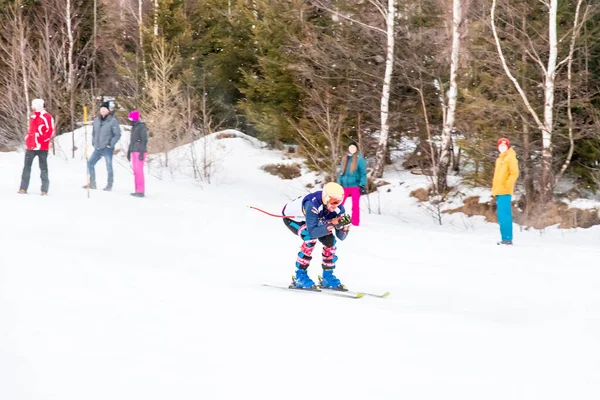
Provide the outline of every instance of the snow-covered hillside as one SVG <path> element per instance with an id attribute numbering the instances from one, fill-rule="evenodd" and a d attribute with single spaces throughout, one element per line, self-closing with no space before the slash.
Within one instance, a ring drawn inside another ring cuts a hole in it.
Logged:
<path id="1" fill-rule="evenodd" d="M 373 292 L 391 291 L 389 298 L 344 299 L 320 294 L 291 292 L 266 287 L 262 284 L 288 285 L 301 241 L 286 230 L 281 220 L 250 209 L 249 204 L 278 214 L 286 201 L 307 192 L 314 175 L 284 181 L 261 170 L 263 165 L 285 161 L 281 152 L 265 150 L 260 142 L 241 134 L 213 135 L 206 144 L 211 155 L 211 183 L 193 178 L 190 145 L 174 150 L 169 156 L 170 167 L 162 167 L 155 155 L 147 176 L 147 198 L 132 198 L 133 178 L 123 151 L 115 157 L 115 184 L 112 192 L 94 191 L 87 197 L 83 130 L 76 132 L 77 158 L 70 158 L 71 135 L 58 139 L 56 156 L 49 157 L 50 196 L 39 197 L 39 172 L 35 161 L 28 195 L 18 195 L 23 153 L 0 153 L 0 201 L 4 209 L 0 243 L 0 399 L 20 400 L 193 399 L 377 399 L 596 400 L 600 395 L 600 273 L 598 266 L 600 229 L 515 231 L 515 247 L 497 247 L 498 226 L 457 214 L 445 215 L 442 227 L 407 194 L 424 183 L 424 178 L 391 170 L 384 177 L 390 184 L 362 201 L 361 227 L 353 227 L 347 240 L 339 243 L 336 275 L 351 289 Z M 314 278 L 321 273 L 319 249 L 308 272 Z M 106 170 L 103 159 L 97 165 L 98 186 L 105 184 Z M 205 142 L 196 143 L 195 154 L 202 158 Z M 126 134 L 120 146 L 126 149 Z"/>

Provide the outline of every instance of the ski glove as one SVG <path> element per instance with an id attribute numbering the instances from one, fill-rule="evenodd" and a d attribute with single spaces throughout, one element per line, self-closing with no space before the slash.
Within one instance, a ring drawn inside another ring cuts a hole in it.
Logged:
<path id="1" fill-rule="evenodd" d="M 131 151 L 128 151 L 127 156 L 127 160 L 130 161 L 131 161 Z"/>
<path id="2" fill-rule="evenodd" d="M 351 223 L 351 217 L 348 215 L 343 215 L 343 216 L 335 218 L 331 221 L 335 229 L 339 230 L 344 229 L 350 225 Z"/>
<path id="3" fill-rule="evenodd" d="M 146 153 L 140 152 L 139 155 L 139 160 L 142 161 L 144 160 L 144 154 Z"/>
<path id="4" fill-rule="evenodd" d="M 368 193 L 367 190 L 366 186 L 361 186 L 360 189 L 360 194 L 362 195 L 366 195 Z"/>

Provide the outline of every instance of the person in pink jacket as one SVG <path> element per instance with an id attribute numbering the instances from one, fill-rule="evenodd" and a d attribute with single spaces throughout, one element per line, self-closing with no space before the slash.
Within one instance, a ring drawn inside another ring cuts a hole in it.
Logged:
<path id="1" fill-rule="evenodd" d="M 132 164 L 134 174 L 135 192 L 130 194 L 135 197 L 145 197 L 145 191 L 144 163 L 146 159 L 148 138 L 148 134 L 145 122 L 140 121 L 140 111 L 134 110 L 129 113 L 129 119 L 132 126 L 131 135 L 127 157 Z"/>

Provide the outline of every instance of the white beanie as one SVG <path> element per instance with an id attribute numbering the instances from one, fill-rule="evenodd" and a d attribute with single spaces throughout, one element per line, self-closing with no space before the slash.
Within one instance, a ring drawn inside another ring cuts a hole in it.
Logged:
<path id="1" fill-rule="evenodd" d="M 44 107 L 44 101 L 41 99 L 34 99 L 32 102 L 32 107 L 36 109 L 38 111 L 42 111 Z"/>

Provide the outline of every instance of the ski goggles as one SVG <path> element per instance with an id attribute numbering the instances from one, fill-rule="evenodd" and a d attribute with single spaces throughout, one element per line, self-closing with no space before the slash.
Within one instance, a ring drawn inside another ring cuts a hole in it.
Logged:
<path id="1" fill-rule="evenodd" d="M 343 200 L 344 199 L 339 199 L 331 197 L 330 196 L 328 203 L 329 204 L 333 206 L 337 206 L 341 204 Z"/>

